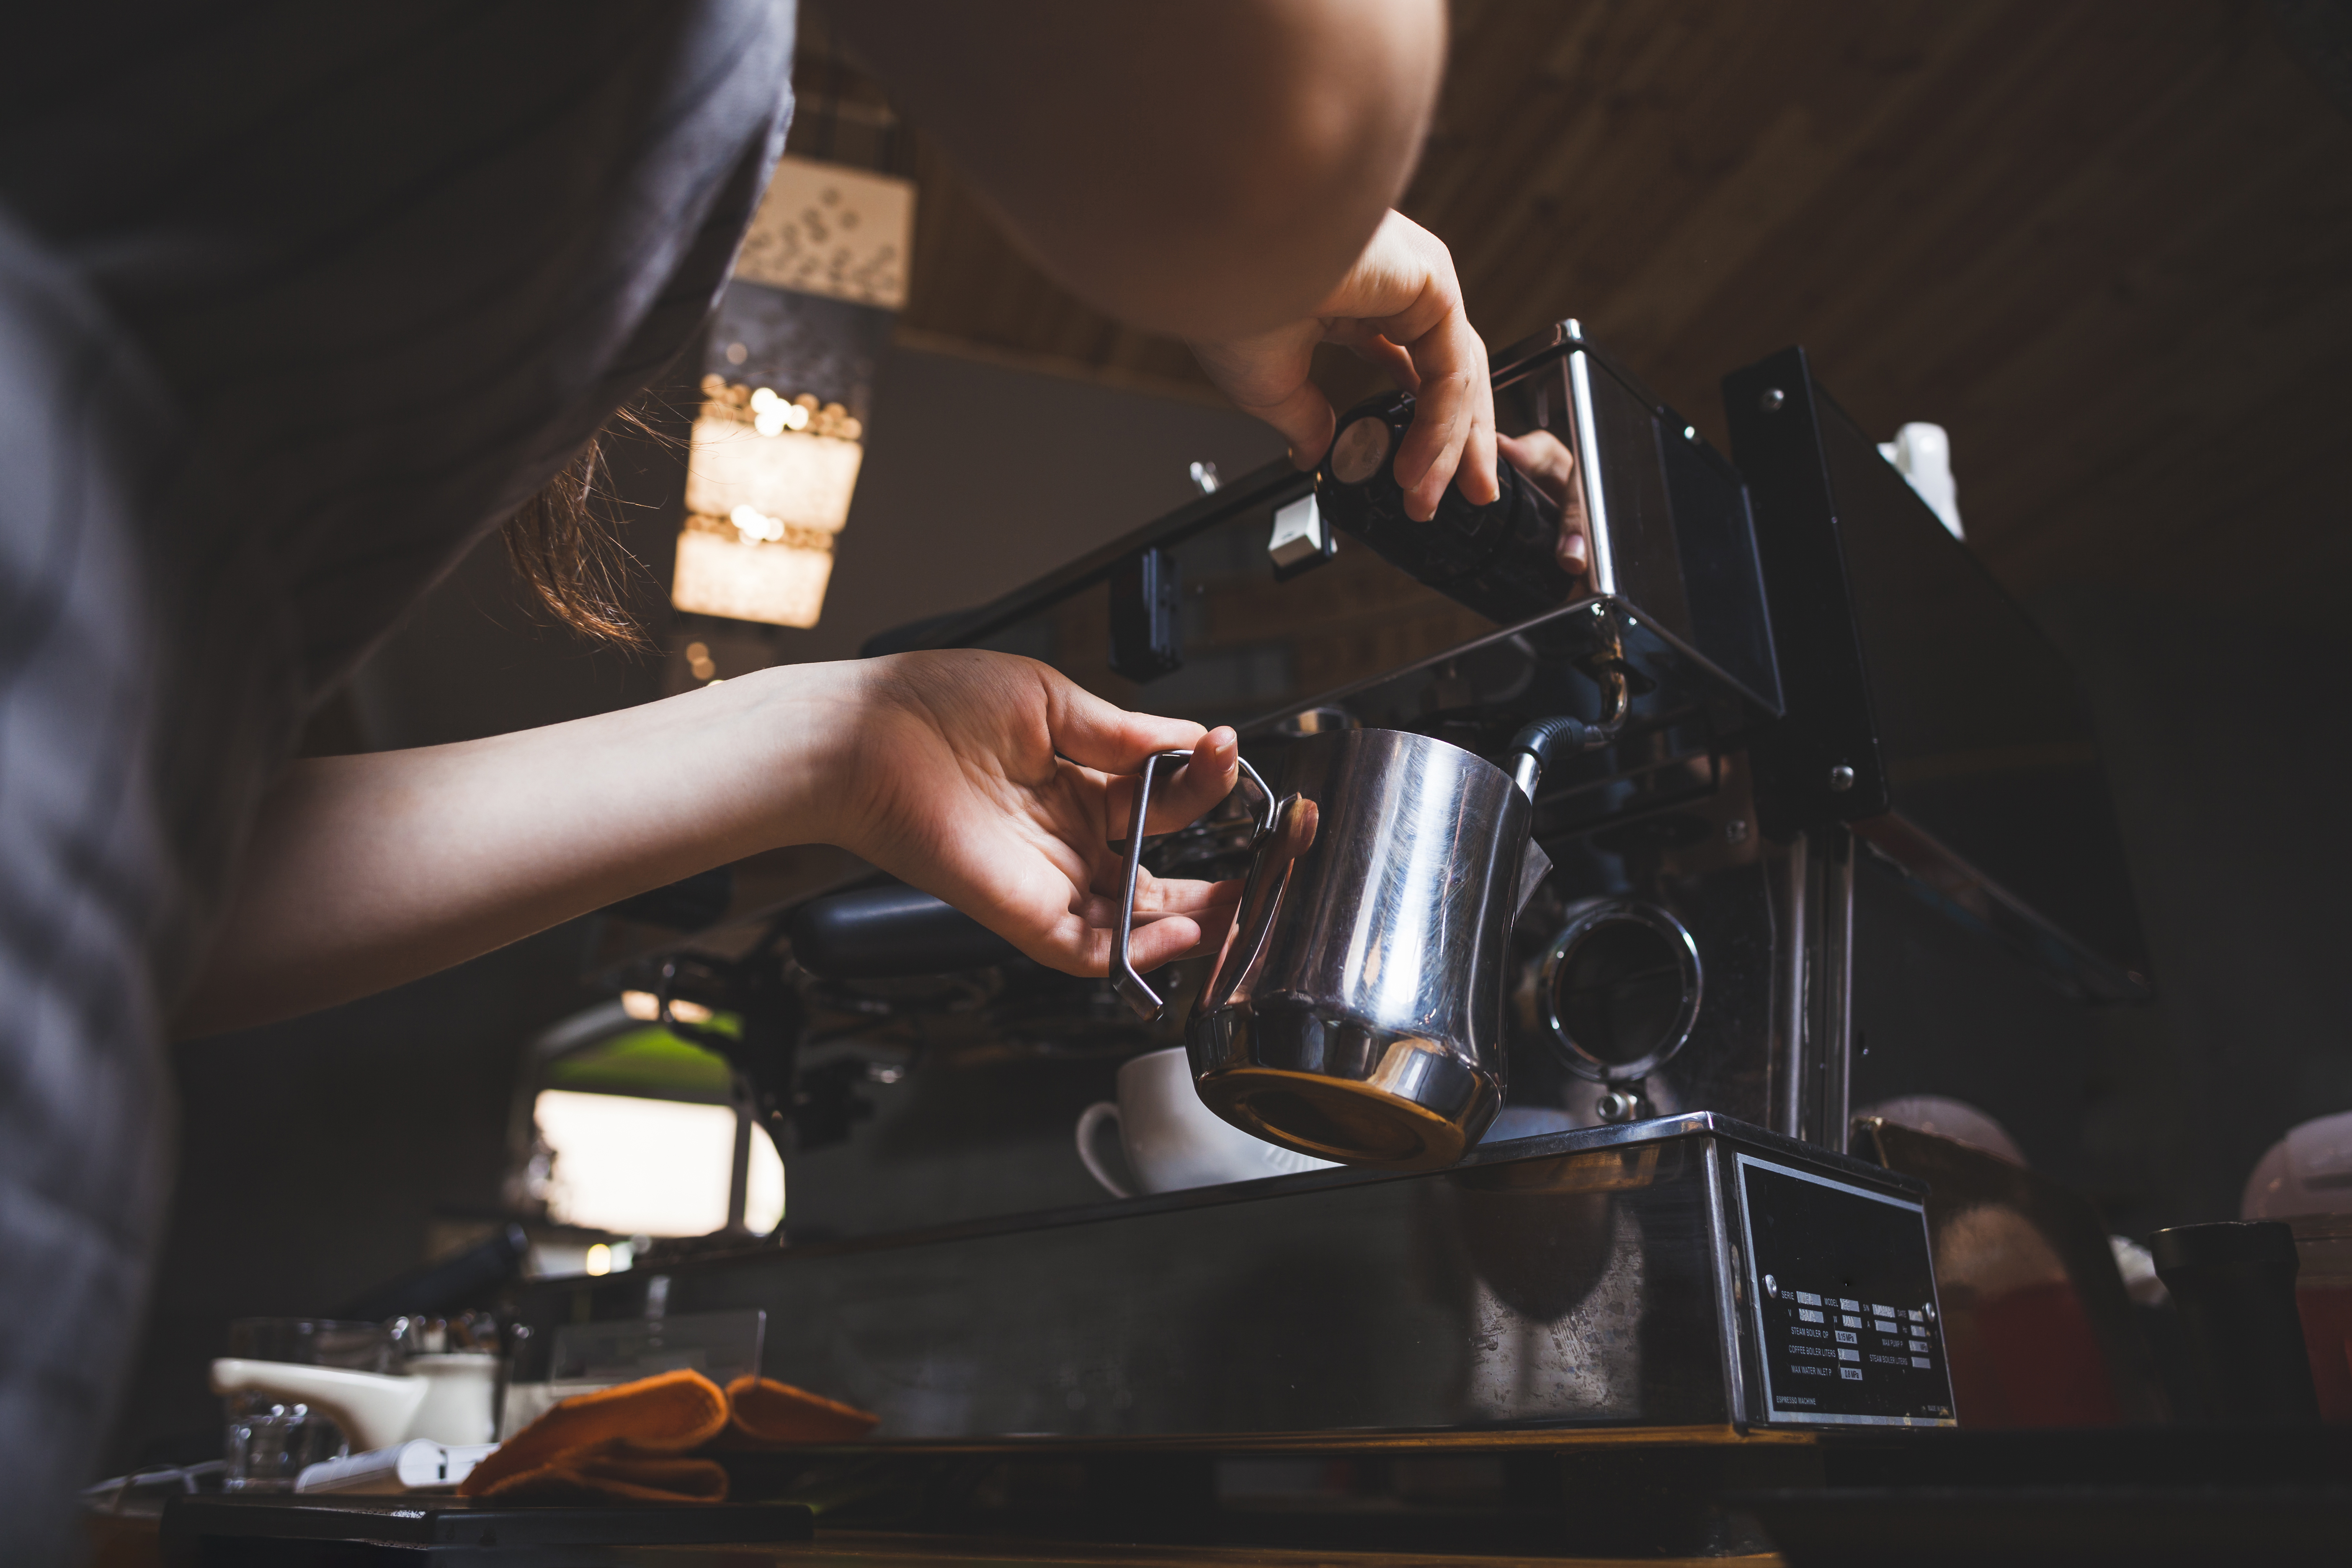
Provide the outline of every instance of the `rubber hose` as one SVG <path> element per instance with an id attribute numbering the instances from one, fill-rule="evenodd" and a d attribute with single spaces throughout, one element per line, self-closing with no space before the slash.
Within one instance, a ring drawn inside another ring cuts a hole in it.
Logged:
<path id="1" fill-rule="evenodd" d="M 1571 755 L 1586 747 L 1590 737 L 1588 724 L 1575 718 L 1561 716 L 1532 721 L 1516 733 L 1506 754 L 1507 758 L 1525 754 L 1533 757 L 1539 770 L 1548 769 L 1554 755 Z"/>

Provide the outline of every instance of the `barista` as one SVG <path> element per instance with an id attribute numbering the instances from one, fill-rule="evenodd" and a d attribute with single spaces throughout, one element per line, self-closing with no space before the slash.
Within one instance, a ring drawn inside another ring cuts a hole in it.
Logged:
<path id="1" fill-rule="evenodd" d="M 1044 963 L 1099 974 L 1110 940 L 1107 839 L 1124 831 L 1116 778 L 1163 747 L 1193 751 L 1151 826 L 1174 826 L 1225 795 L 1235 771 L 1233 732 L 1118 710 L 1035 663 L 967 651 L 768 670 L 668 700 L 544 730 L 405 752 L 290 762 L 298 725 L 428 586 L 563 468 L 605 419 L 675 356 L 708 315 L 784 135 L 793 13 L 773 1 L 311 8 L 139 6 L 56 13 L 0 124 L 0 1507 L 24 1562 L 54 1559 L 121 1381 L 161 1216 L 170 1128 L 161 1042 L 315 1009 L 410 979 L 714 864 L 791 842 L 834 842 L 966 910 Z M 1496 446 L 1485 363 L 1443 244 L 1392 211 L 1428 122 L 1443 56 L 1438 1 L 1236 0 L 1220 6 L 1100 9 L 1039 0 L 978 8 L 873 0 L 844 10 L 839 28 L 1051 273 L 1122 321 L 1189 339 L 1219 386 L 1283 432 L 1303 468 L 1328 444 L 1334 416 L 1306 374 L 1317 342 L 1345 342 L 1420 390 L 1420 416 L 1396 466 L 1423 517 L 1449 481 L 1490 499 Z M 1147 885 L 1135 959 L 1147 969 L 1195 947 L 1230 890 L 1174 879 Z M 583 541 L 556 532 L 537 557 L 548 586 L 579 601 Z"/>

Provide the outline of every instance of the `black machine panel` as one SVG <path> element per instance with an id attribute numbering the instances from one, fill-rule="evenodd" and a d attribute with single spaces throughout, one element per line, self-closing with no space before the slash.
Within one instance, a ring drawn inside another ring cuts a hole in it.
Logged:
<path id="1" fill-rule="evenodd" d="M 1949 1426 L 1957 1423 L 1937 1309 L 1924 1205 L 1741 1152 L 1736 1154 L 1748 1272 L 1767 1419 L 1775 1423 L 1876 1426 Z"/>
<path id="2" fill-rule="evenodd" d="M 1933 903 L 2004 942 L 2070 994 L 2091 1001 L 2142 1001 L 2149 994 L 2144 946 L 2095 733 L 2064 658 L 1964 543 L 1952 537 L 1857 423 L 1814 382 L 1804 351 L 1792 347 L 1725 378 L 1725 404 L 1735 456 L 1749 487 L 1786 694 L 1785 717 L 1755 744 L 1761 826 L 1777 837 L 1843 821 Z"/>

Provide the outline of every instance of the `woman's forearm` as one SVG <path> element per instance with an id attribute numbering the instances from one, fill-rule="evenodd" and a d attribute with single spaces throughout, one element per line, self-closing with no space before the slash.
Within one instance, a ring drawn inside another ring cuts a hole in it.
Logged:
<path id="1" fill-rule="evenodd" d="M 265 799 L 205 969 L 174 1020 L 184 1037 L 257 1023 L 353 999 L 463 961 L 619 900 L 761 850 L 798 843 L 835 843 L 972 915 L 1038 961 L 1075 973 L 1103 973 L 1108 960 L 1129 794 L 1146 757 L 1188 748 L 1194 758 L 1154 794 L 1150 832 L 1172 830 L 1223 798 L 1238 775 L 1234 731 L 1123 711 L 1035 661 L 971 649 L 769 668 L 661 702 L 547 728 L 449 746 L 297 763 Z M 1222 930 L 1238 887 L 1145 877 L 1139 888 L 1134 963 L 1147 970 L 1182 955 Z"/>
<path id="2" fill-rule="evenodd" d="M 628 896 L 763 848 L 835 837 L 827 778 L 834 773 L 856 695 L 853 667 L 813 666 L 772 669 L 656 703 L 534 731 L 434 748 L 304 761 L 291 765 L 265 799 L 204 973 L 174 1020 L 184 1037 L 258 1023 L 354 998 L 458 963 Z"/>

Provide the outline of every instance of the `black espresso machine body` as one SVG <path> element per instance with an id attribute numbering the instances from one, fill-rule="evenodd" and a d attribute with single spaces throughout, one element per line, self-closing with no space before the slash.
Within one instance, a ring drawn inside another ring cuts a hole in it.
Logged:
<path id="1" fill-rule="evenodd" d="M 1496 759 L 1527 720 L 1564 713 L 1600 726 L 1604 741 L 1545 772 L 1533 834 L 1554 868 L 1520 914 L 1507 983 L 1508 1103 L 1487 1140 L 1458 1170 L 1408 1177 L 1338 1170 L 1157 1198 L 1089 1203 L 1069 1130 L 1124 1058 L 1181 1043 L 1175 1025 L 1140 1026 L 1102 984 L 1044 973 L 970 932 L 842 858 L 742 868 L 699 933 L 610 921 L 599 962 L 613 979 L 722 1006 L 741 975 L 797 998 L 774 1042 L 713 1041 L 755 1067 L 792 1172 L 787 1222 L 768 1242 L 676 1248 L 657 1275 L 533 1286 L 525 1313 L 543 1326 L 688 1309 L 768 1310 L 765 1370 L 883 1409 L 882 1440 L 1054 1436 L 1229 1436 L 1568 1424 L 1942 1424 L 1952 1417 L 1916 1185 L 1843 1156 L 1859 1061 L 1856 908 L 1891 900 L 1935 952 L 2033 975 L 2037 1007 L 2126 994 L 2140 984 L 2119 867 L 2097 855 L 2034 858 L 2042 841 L 1987 801 L 2032 802 L 2002 763 L 2066 771 L 2074 837 L 2113 843 L 2095 754 L 2053 658 L 2028 702 L 1959 704 L 1969 678 L 1906 665 L 1903 648 L 1963 671 L 2045 658 L 2021 616 L 1899 478 L 1785 355 L 1728 383 L 1738 468 L 1569 321 L 1496 357 L 1498 422 L 1507 434 L 1549 429 L 1574 454 L 1593 568 L 1555 609 L 1498 625 L 1455 577 L 1438 588 L 1346 532 L 1287 462 L 1270 464 L 982 609 L 927 625 L 881 647 L 986 647 L 1038 658 L 1122 705 L 1237 724 L 1261 773 L 1302 736 L 1354 725 L 1417 731 Z M 1252 825 L 1240 800 L 1146 849 L 1161 875 L 1235 875 Z M 1223 1325 L 1222 1351 L 1152 1366 L 1150 1341 L 1174 1321 Z M 1758 432 L 1738 409 L 1755 374 L 1808 415 Z M 1909 1089 L 1901 1063 L 1902 1019 L 1889 1019 L 1866 1078 Z M 1221 1250 L 1232 1236 L 1236 1267 L 1196 1271 L 1215 1300 L 1185 1295 L 1185 1260 Z M 1358 1342 L 1402 1347 L 1396 1379 L 1363 1377 Z M 1803 1261 L 1777 1266 L 1757 1216 L 1786 1197 L 1790 1219 L 1766 1219 Z M 1776 1163 L 1794 1184 L 1750 1191 L 1752 1162 Z M 1188 1003 L 1202 964 L 1152 977 Z M 1927 605 L 1937 637 L 1890 637 Z"/>

